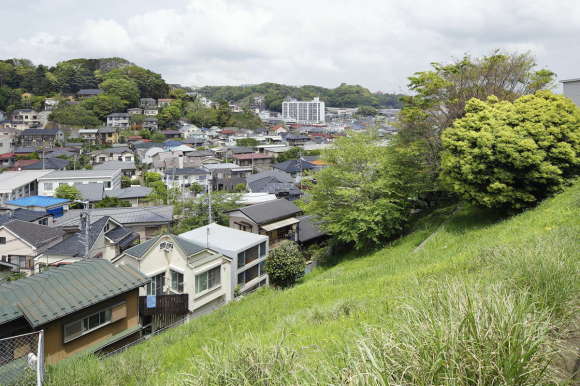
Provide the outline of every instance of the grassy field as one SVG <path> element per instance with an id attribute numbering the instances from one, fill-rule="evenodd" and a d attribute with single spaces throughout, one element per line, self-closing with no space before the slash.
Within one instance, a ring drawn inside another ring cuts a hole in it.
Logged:
<path id="1" fill-rule="evenodd" d="M 223 385 L 332 384 L 487 384 L 559 384 L 570 375 L 562 370 L 561 354 L 574 359 L 575 353 L 566 351 L 566 339 L 578 318 L 580 207 L 580 183 L 576 185 L 533 210 L 505 219 L 499 214 L 463 206 L 454 212 L 454 207 L 439 210 L 418 222 L 413 232 L 380 250 L 348 255 L 336 266 L 311 272 L 299 285 L 285 291 L 262 289 L 213 313 L 156 337 L 117 356 L 104 360 L 89 356 L 67 360 L 49 369 L 47 385 L 81 385 L 219 384 Z M 432 235 L 420 249 L 415 248 Z"/>

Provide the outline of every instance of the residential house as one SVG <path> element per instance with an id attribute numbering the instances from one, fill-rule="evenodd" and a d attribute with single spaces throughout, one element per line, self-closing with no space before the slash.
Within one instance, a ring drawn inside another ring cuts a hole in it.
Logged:
<path id="1" fill-rule="evenodd" d="M 128 128 L 130 125 L 130 118 L 129 114 L 125 113 L 112 113 L 108 115 L 107 116 L 107 126 L 124 129 Z"/>
<path id="2" fill-rule="evenodd" d="M 306 143 L 310 141 L 310 137 L 298 134 L 289 134 L 287 135 L 286 135 L 285 139 L 289 146 L 302 146 Z"/>
<path id="3" fill-rule="evenodd" d="M 58 158 L 49 158 L 45 157 L 39 160 L 35 159 L 29 160 L 19 160 L 15 162 L 11 170 L 65 170 L 68 165 L 69 165 L 70 161 Z"/>
<path id="4" fill-rule="evenodd" d="M 173 206 L 152 206 L 147 208 L 135 207 L 103 208 L 93 208 L 88 211 L 91 221 L 96 221 L 102 217 L 108 216 L 126 228 L 130 229 L 134 232 L 139 234 L 140 240 L 147 240 L 154 237 L 169 227 L 173 221 Z M 71 209 L 65 213 L 62 217 L 56 218 L 52 226 L 61 228 L 68 232 L 74 232 L 80 230 L 80 209 Z"/>
<path id="5" fill-rule="evenodd" d="M 175 99 L 169 98 L 159 98 L 157 102 L 157 107 L 162 108 L 170 105 L 174 100 Z"/>
<path id="6" fill-rule="evenodd" d="M 166 169 L 163 177 L 166 185 L 170 188 L 176 187 L 181 189 L 189 187 L 195 183 L 205 187 L 207 186 L 210 174 L 208 170 L 201 168 L 174 168 L 170 169 Z"/>
<path id="7" fill-rule="evenodd" d="M 157 102 L 155 99 L 151 98 L 141 98 L 139 103 L 139 107 L 143 108 L 152 107 L 154 108 L 157 107 Z"/>
<path id="8" fill-rule="evenodd" d="M 121 176 L 122 174 L 120 169 L 115 170 L 77 170 L 55 171 L 38 178 L 39 189 L 39 195 L 50 196 L 54 196 L 56 190 L 59 186 L 67 184 L 71 186 L 77 183 L 104 183 L 104 190 L 111 190 L 121 188 Z"/>
<path id="9" fill-rule="evenodd" d="M 46 98 L 44 102 L 44 110 L 47 111 L 52 111 L 58 106 L 59 102 L 57 99 L 53 98 Z"/>
<path id="10" fill-rule="evenodd" d="M 265 262 L 269 249 L 268 237 L 222 226 L 214 223 L 208 225 L 180 234 L 179 237 L 218 252 L 230 258 L 232 262 L 231 277 L 231 289 L 237 288 L 240 293 L 248 292 L 260 286 L 268 284 L 268 279 L 265 269 Z"/>
<path id="11" fill-rule="evenodd" d="M 275 159 L 279 157 L 282 154 L 292 149 L 291 147 L 284 145 L 264 145 L 261 147 L 259 147 L 259 151 L 262 153 L 270 155 Z"/>
<path id="12" fill-rule="evenodd" d="M 17 160 L 16 154 L 12 152 L 8 152 L 10 153 L 6 153 L 0 154 L 0 169 L 4 169 L 9 168 L 13 166 Z"/>
<path id="13" fill-rule="evenodd" d="M 167 138 L 181 138 L 181 132 L 176 130 L 163 130 L 159 132 L 162 134 Z"/>
<path id="14" fill-rule="evenodd" d="M 270 245 L 274 246 L 281 241 L 288 239 L 296 241 L 297 225 L 300 221 L 295 217 L 302 214 L 302 210 L 288 200 L 282 199 L 243 207 L 226 212 L 229 217 L 229 227 L 240 230 L 268 236 Z"/>
<path id="15" fill-rule="evenodd" d="M 154 189 L 148 187 L 140 186 L 132 186 L 124 188 L 109 190 L 104 190 L 104 183 L 93 183 L 83 184 L 81 183 L 73 185 L 79 190 L 82 201 L 87 201 L 92 204 L 101 201 L 107 197 L 113 197 L 118 198 L 128 203 L 131 207 L 146 206 L 150 204 L 147 199 Z"/>
<path id="16" fill-rule="evenodd" d="M 184 166 L 191 167 L 200 167 L 205 164 L 218 163 L 222 161 L 215 157 L 213 152 L 209 150 L 195 150 L 190 148 L 190 150 L 184 152 Z"/>
<path id="17" fill-rule="evenodd" d="M 99 139 L 98 130 L 99 129 L 93 128 L 89 129 L 79 129 L 78 132 L 79 136 L 85 144 L 86 143 L 95 144 L 99 143 Z"/>
<path id="18" fill-rule="evenodd" d="M 143 113 L 143 109 L 139 107 L 137 108 L 131 108 L 127 109 L 127 114 L 132 115 L 142 115 Z"/>
<path id="19" fill-rule="evenodd" d="M 217 190 L 221 190 L 232 191 L 238 185 L 243 183 L 244 187 L 246 183 L 245 179 L 247 174 L 251 173 L 251 168 L 240 167 L 232 163 L 215 163 L 213 164 L 204 164 L 203 168 L 207 170 L 211 173 L 212 189 Z"/>
<path id="20" fill-rule="evenodd" d="M 17 140 L 20 146 L 28 147 L 32 147 L 46 149 L 50 149 L 60 144 L 64 143 L 64 134 L 61 130 L 57 129 L 26 129 L 20 133 Z"/>
<path id="21" fill-rule="evenodd" d="M 97 132 L 97 139 L 98 143 L 105 145 L 113 145 L 119 142 L 119 138 L 118 129 L 114 127 L 100 127 Z"/>
<path id="22" fill-rule="evenodd" d="M 93 167 L 93 170 L 121 170 L 123 175 L 131 178 L 137 175 L 137 169 L 134 161 L 122 161 L 112 160 L 110 161 L 106 161 L 102 163 L 98 164 Z"/>
<path id="23" fill-rule="evenodd" d="M 37 179 L 52 172 L 51 170 L 31 170 L 29 171 L 11 171 L 0 173 L 0 204 L 3 204 L 8 201 L 24 197 L 33 196 L 38 194 L 38 184 Z"/>
<path id="24" fill-rule="evenodd" d="M 144 273 L 151 280 L 149 285 L 141 290 L 141 296 L 154 296 L 158 299 L 164 296 L 187 294 L 188 312 L 201 314 L 216 308 L 228 302 L 233 298 L 232 273 L 233 268 L 231 258 L 199 244 L 178 236 L 170 234 L 164 234 L 128 249 L 112 261 L 115 263 L 130 266 Z"/>
<path id="25" fill-rule="evenodd" d="M 563 92 L 565 96 L 569 98 L 578 106 L 580 106 L 580 77 L 575 79 L 570 79 L 560 81 L 563 83 Z"/>
<path id="26" fill-rule="evenodd" d="M 138 148 L 137 151 L 140 157 L 142 164 L 147 165 L 149 165 L 153 163 L 153 158 L 156 154 L 161 153 L 165 151 L 164 149 L 160 147 L 154 146 L 155 147 L 143 148 Z"/>
<path id="27" fill-rule="evenodd" d="M 328 237 L 327 233 L 320 228 L 320 223 L 315 216 L 311 215 L 306 215 L 304 216 L 298 216 L 297 219 L 301 221 L 298 224 L 298 230 L 296 234 L 296 241 L 303 247 L 307 247 L 310 245 L 315 244 L 320 242 Z"/>
<path id="28" fill-rule="evenodd" d="M 5 208 L 0 208 L 0 224 L 4 224 L 12 220 L 18 220 L 22 221 L 29 222 L 41 225 L 47 225 L 52 224 L 53 220 L 53 215 L 44 211 L 30 210 L 22 208 L 13 209 Z"/>
<path id="29" fill-rule="evenodd" d="M 61 360 L 82 352 L 105 352 L 124 345 L 140 337 L 141 329 L 139 314 L 139 289 L 149 283 L 149 279 L 133 268 L 125 265 L 115 266 L 104 259 L 88 259 L 54 269 L 51 269 L 30 277 L 0 284 L 0 338 L 10 337 L 37 331 L 44 331 L 44 356 L 47 364 L 53 364 Z M 28 360 L 26 356 L 31 350 L 27 345 L 16 344 L 9 347 L 3 353 L 3 358 Z"/>
<path id="30" fill-rule="evenodd" d="M 93 164 L 102 163 L 108 161 L 116 161 L 135 162 L 135 156 L 133 152 L 127 147 L 113 147 L 108 149 L 99 150 L 91 152 L 91 159 Z"/>
<path id="31" fill-rule="evenodd" d="M 13 148 L 15 144 L 16 130 L 11 128 L 0 128 L 0 154 L 4 154 L 12 152 Z"/>
<path id="32" fill-rule="evenodd" d="M 264 193 L 273 194 L 278 198 L 284 198 L 291 201 L 301 198 L 302 193 L 294 184 L 295 180 L 291 175 L 278 169 L 273 169 L 273 170 L 261 172 L 256 174 L 251 174 L 246 176 L 246 185 L 249 192 L 254 193 Z"/>
<path id="33" fill-rule="evenodd" d="M 32 109 L 17 109 L 12 112 L 11 116 L 11 120 L 13 124 L 19 126 L 18 128 L 35 128 L 41 126 L 40 118 L 38 112 Z"/>
<path id="34" fill-rule="evenodd" d="M 47 213 L 55 218 L 62 217 L 70 202 L 68 199 L 56 198 L 48 196 L 32 196 L 11 200 L 5 202 L 5 206 L 10 209 L 18 209 L 20 208 L 32 211 L 41 211 Z M 50 223 L 46 225 L 50 225 Z"/>
<path id="35" fill-rule="evenodd" d="M 251 167 L 253 171 L 262 171 L 270 169 L 272 162 L 272 156 L 266 154 L 254 153 L 249 154 L 241 154 L 233 155 L 233 162 L 239 166 L 244 167 Z"/>
<path id="36" fill-rule="evenodd" d="M 149 130 L 154 131 L 158 130 L 158 123 L 157 118 L 145 118 L 143 121 L 142 127 L 145 129 Z"/>
<path id="37" fill-rule="evenodd" d="M 292 159 L 283 162 L 272 165 L 273 169 L 282 171 L 292 176 L 295 180 L 298 184 L 305 172 L 318 169 L 318 167 L 312 164 L 307 161 L 300 159 Z"/>
<path id="38" fill-rule="evenodd" d="M 158 109 L 156 108 L 148 107 L 143 109 L 143 114 L 147 117 L 154 117 L 158 115 Z"/>
<path id="39" fill-rule="evenodd" d="M 77 93 L 77 97 L 82 99 L 83 98 L 87 98 L 100 95 L 102 92 L 103 94 L 103 90 L 97 89 L 80 89 Z"/>
<path id="40" fill-rule="evenodd" d="M 52 246 L 62 241 L 65 232 L 60 229 L 25 221 L 17 220 L 12 220 L 0 225 L 0 260 L 5 263 L 12 265 L 13 270 L 31 275 L 35 270 L 34 259 L 39 255 Z"/>
<path id="41" fill-rule="evenodd" d="M 45 267 L 58 266 L 75 262 L 88 257 L 93 258 L 101 258 L 110 261 L 121 254 L 125 250 L 139 242 L 139 235 L 131 230 L 123 226 L 108 216 L 103 216 L 90 224 L 88 231 L 88 248 L 85 246 L 87 242 L 87 236 L 83 228 L 56 244 L 47 249 L 35 258 L 36 266 L 41 267 Z"/>

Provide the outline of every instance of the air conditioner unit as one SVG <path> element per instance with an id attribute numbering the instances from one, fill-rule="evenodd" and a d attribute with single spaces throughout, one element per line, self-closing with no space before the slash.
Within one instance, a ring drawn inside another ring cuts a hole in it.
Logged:
<path id="1" fill-rule="evenodd" d="M 169 242 L 163 242 L 159 244 L 160 248 L 160 249 L 166 252 L 171 252 L 173 248 L 173 244 Z"/>

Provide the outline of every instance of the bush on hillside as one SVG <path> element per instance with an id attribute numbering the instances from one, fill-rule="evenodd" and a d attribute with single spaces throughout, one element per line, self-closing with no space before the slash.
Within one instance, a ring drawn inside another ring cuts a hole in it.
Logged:
<path id="1" fill-rule="evenodd" d="M 501 208 L 520 209 L 532 206 L 548 196 L 561 190 L 568 180 L 578 175 L 580 160 L 580 111 L 570 99 L 546 91 L 539 91 L 534 94 L 521 97 L 513 102 L 500 101 L 495 97 L 490 97 L 485 101 L 471 99 L 466 106 L 466 115 L 444 131 L 442 138 L 444 150 L 442 157 L 443 179 L 462 197 L 480 206 Z"/>
<path id="2" fill-rule="evenodd" d="M 274 249 L 271 249 L 267 258 L 265 268 L 269 276 L 270 283 L 274 286 L 284 288 L 292 286 L 304 274 L 305 266 L 305 259 L 297 244 L 290 241 L 285 241 L 278 247 Z"/>

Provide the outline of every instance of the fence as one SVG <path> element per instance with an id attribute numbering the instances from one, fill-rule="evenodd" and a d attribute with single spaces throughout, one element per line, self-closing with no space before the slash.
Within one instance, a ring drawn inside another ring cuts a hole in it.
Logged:
<path id="1" fill-rule="evenodd" d="M 41 331 L 0 339 L 0 385 L 20 385 L 31 384 L 42 385 L 44 374 L 44 333 Z"/>

